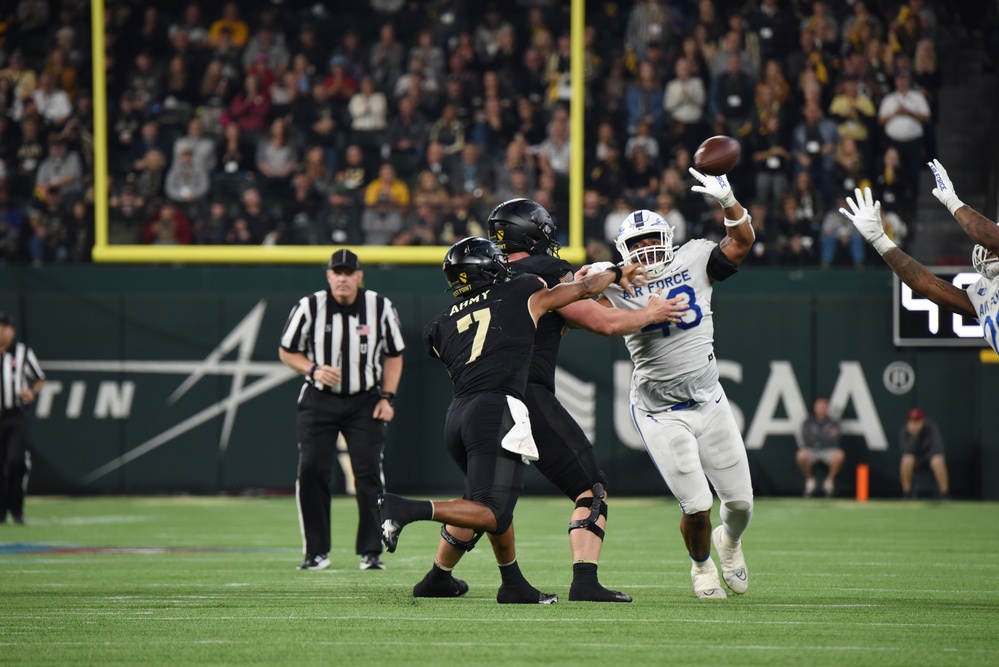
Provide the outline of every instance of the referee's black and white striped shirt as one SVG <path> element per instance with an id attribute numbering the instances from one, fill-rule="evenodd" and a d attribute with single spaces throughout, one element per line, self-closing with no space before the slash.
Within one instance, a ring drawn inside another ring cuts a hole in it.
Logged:
<path id="1" fill-rule="evenodd" d="M 305 382 L 324 392 L 345 395 L 353 395 L 365 392 L 381 384 L 383 368 L 383 356 L 399 356 L 403 351 L 405 346 L 397 313 L 390 300 L 372 291 L 361 288 L 351 306 L 341 306 L 332 296 L 330 290 L 322 290 L 302 298 L 293 308 L 284 328 L 280 344 L 286 351 L 302 353 L 317 364 L 338 367 L 342 369 L 342 381 L 339 387 L 329 387 L 306 378 Z"/>
<path id="2" fill-rule="evenodd" d="M 33 351 L 23 343 L 15 342 L 11 347 L 0 355 L 0 413 L 7 411 L 21 408 L 23 404 L 18 393 L 25 388 L 32 388 L 36 380 L 44 380 L 45 376 Z"/>

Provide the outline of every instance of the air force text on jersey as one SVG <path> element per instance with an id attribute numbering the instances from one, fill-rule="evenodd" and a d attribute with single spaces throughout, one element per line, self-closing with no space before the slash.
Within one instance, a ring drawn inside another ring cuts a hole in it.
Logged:
<path id="1" fill-rule="evenodd" d="M 622 291 L 622 297 L 628 299 L 640 297 L 644 294 L 649 295 L 657 293 L 661 293 L 664 289 L 692 281 L 689 269 L 686 268 L 681 271 L 667 276 L 658 280 L 651 282 L 644 286 L 634 286 L 635 296 L 633 297 L 625 291 Z"/>

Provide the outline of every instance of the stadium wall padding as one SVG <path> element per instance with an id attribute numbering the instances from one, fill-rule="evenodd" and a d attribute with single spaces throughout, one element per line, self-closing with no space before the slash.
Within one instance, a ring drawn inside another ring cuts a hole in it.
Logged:
<path id="1" fill-rule="evenodd" d="M 164 266 L 26 267 L 1 266 L 0 308 L 13 313 L 20 337 L 32 346 L 50 377 L 32 418 L 33 470 L 29 493 L 231 493 L 293 489 L 296 466 L 295 405 L 301 381 L 277 360 L 278 337 L 290 309 L 299 298 L 325 285 L 323 267 L 168 267 Z M 899 495 L 897 438 L 907 409 L 918 404 L 942 427 L 955 497 L 999 499 L 999 457 L 993 432 L 986 427 L 999 389 L 999 365 L 982 364 L 977 349 L 895 349 L 891 333 L 891 274 L 884 270 L 811 272 L 748 269 L 714 289 L 715 344 L 724 386 L 746 437 L 755 488 L 758 495 L 798 495 L 803 483 L 794 463 L 797 425 L 816 395 L 831 395 L 843 405 L 845 466 L 837 495 L 852 496 L 856 464 L 869 464 L 872 498 Z M 445 452 L 440 437 L 451 388 L 443 367 L 422 350 L 422 328 L 450 299 L 438 269 L 370 266 L 365 284 L 394 300 L 408 344 L 395 421 L 390 427 L 385 459 L 388 488 L 405 493 L 461 495 L 461 474 Z M 668 493 L 630 424 L 627 407 L 630 364 L 623 341 L 572 330 L 560 354 L 560 394 L 586 422 L 614 495 L 655 495 Z M 554 493 L 551 485 L 533 470 L 528 475 L 527 493 Z M 934 486 L 928 472 L 922 472 L 918 484 L 927 494 Z M 346 488 L 339 469 L 333 474 L 337 490 Z"/>

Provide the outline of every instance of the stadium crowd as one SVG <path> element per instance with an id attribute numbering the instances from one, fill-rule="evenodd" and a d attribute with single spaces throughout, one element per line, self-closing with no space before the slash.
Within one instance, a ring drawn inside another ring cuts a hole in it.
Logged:
<path id="1" fill-rule="evenodd" d="M 523 195 L 552 211 L 565 238 L 568 215 L 570 52 L 569 1 L 371 0 L 332 7 L 310 1 L 157 3 L 150 0 L 106 0 L 105 46 L 109 139 L 109 232 L 111 244 L 302 244 L 443 245 L 484 231 L 482 222 L 496 203 Z M 586 113 L 584 227 L 589 259 L 611 259 L 618 224 L 633 208 L 657 209 L 675 226 L 677 242 L 695 237 L 719 240 L 724 234 L 720 210 L 690 192 L 692 152 L 710 134 L 728 134 L 743 142 L 743 158 L 730 180 L 750 207 L 758 240 L 745 264 L 779 266 L 863 266 L 867 246 L 838 209 L 852 188 L 870 185 L 883 203 L 891 234 L 903 247 L 913 219 L 923 155 L 933 155 L 941 78 L 935 49 L 943 5 L 929 0 L 627 0 L 587 2 L 585 49 Z M 93 237 L 93 157 L 90 4 L 84 0 L 19 0 L 4 19 L 0 57 L 0 261 L 87 261 Z"/>

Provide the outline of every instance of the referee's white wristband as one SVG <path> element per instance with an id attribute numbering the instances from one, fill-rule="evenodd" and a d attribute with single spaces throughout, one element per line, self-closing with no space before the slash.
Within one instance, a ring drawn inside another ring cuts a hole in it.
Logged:
<path id="1" fill-rule="evenodd" d="M 724 225 L 727 227 L 735 227 L 740 225 L 750 220 L 751 220 L 748 210 L 744 209 L 744 215 L 740 219 L 736 220 L 724 219 Z"/>
<path id="2" fill-rule="evenodd" d="M 898 246 L 886 235 L 882 235 L 871 242 L 872 246 L 878 251 L 880 255 L 884 255 L 888 251 Z"/>

